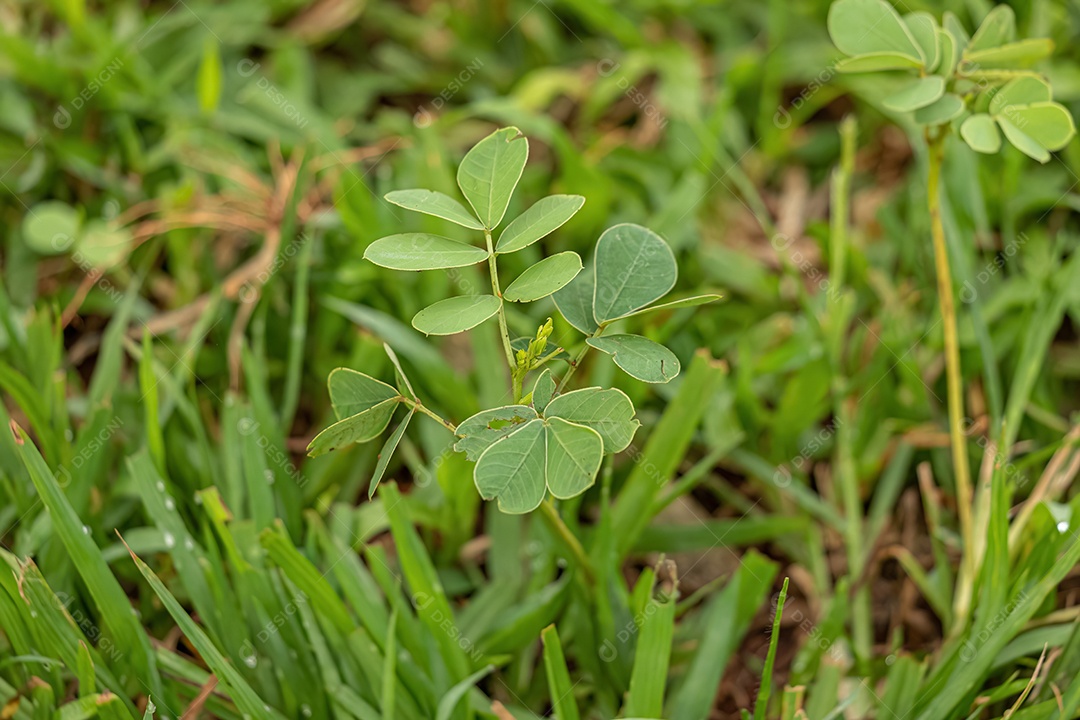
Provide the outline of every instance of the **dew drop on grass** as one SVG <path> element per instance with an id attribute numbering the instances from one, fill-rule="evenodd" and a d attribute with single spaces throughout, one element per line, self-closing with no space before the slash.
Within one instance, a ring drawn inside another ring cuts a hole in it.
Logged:
<path id="1" fill-rule="evenodd" d="M 310 707 L 306 704 L 302 704 L 300 709 L 301 713 L 304 717 L 312 717 L 312 711 Z"/>
<path id="2" fill-rule="evenodd" d="M 91 534 L 91 530 L 89 526 L 83 524 L 82 529 L 82 530 L 85 535 L 89 535 Z"/>
<path id="3" fill-rule="evenodd" d="M 194 497 L 194 503 L 197 505 L 202 505 L 202 500 L 201 496 L 197 492 Z"/>
<path id="4" fill-rule="evenodd" d="M 171 511 L 175 509 L 175 504 L 171 497 L 167 497 L 164 503 L 167 510 Z"/>
<path id="5" fill-rule="evenodd" d="M 184 541 L 184 545 L 185 549 L 190 551 L 194 549 L 194 543 L 190 537 L 186 537 Z"/>
<path id="6" fill-rule="evenodd" d="M 164 482 L 159 480 L 156 484 L 156 487 L 159 492 L 163 492 L 165 491 L 165 487 Z"/>
<path id="7" fill-rule="evenodd" d="M 257 664 L 257 658 L 256 654 L 252 653 L 251 655 L 247 655 L 242 658 L 245 665 L 250 668 L 255 668 Z"/>
<path id="8" fill-rule="evenodd" d="M 165 532 L 163 538 L 164 536 L 164 542 L 166 547 L 172 549 L 175 545 L 175 539 L 173 535 L 169 532 Z"/>
<path id="9" fill-rule="evenodd" d="M 1057 525 L 1057 530 L 1062 533 L 1068 532 L 1069 528 L 1069 523 L 1066 521 L 1060 521 Z"/>
<path id="10" fill-rule="evenodd" d="M 273 485 L 275 481 L 274 473 L 268 469 L 264 471 L 264 474 L 266 481 L 269 485 Z"/>

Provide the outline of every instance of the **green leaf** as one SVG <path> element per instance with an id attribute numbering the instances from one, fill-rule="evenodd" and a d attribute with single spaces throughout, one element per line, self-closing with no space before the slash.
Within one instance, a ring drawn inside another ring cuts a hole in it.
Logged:
<path id="1" fill-rule="evenodd" d="M 953 12 L 946 10 L 943 14 L 942 25 L 945 30 L 950 33 L 957 43 L 957 50 L 962 53 L 970 41 L 970 35 L 964 25 Z"/>
<path id="2" fill-rule="evenodd" d="M 552 701 L 553 716 L 557 720 L 580 720 L 580 715 L 573 693 L 573 685 L 569 674 L 560 640 L 555 625 L 550 625 L 541 632 L 543 647 L 543 661 L 549 689 L 549 695 Z"/>
<path id="3" fill-rule="evenodd" d="M 40 255 L 55 255 L 68 251 L 78 236 L 81 222 L 80 214 L 76 209 L 60 201 L 46 201 L 35 205 L 27 213 L 23 221 L 22 230 L 23 237 L 28 247 Z"/>
<path id="4" fill-rule="evenodd" d="M 921 65 L 923 59 L 919 47 L 899 15 L 886 0 L 837 0 L 831 5 L 828 17 L 828 29 L 835 46 L 850 57 L 869 53 L 892 52 L 918 59 Z"/>
<path id="5" fill-rule="evenodd" d="M 960 61 L 961 49 L 959 42 L 952 32 L 943 28 L 939 28 L 937 32 L 939 45 L 940 61 L 936 71 L 938 75 L 945 77 L 951 77 Z"/>
<path id="6" fill-rule="evenodd" d="M 539 417 L 532 407 L 521 405 L 511 405 L 482 411 L 465 420 L 457 426 L 456 434 L 461 438 L 454 446 L 455 451 L 465 453 L 469 460 L 474 461 L 492 444 L 506 436 L 527 422 Z"/>
<path id="7" fill-rule="evenodd" d="M 1052 101 L 1052 91 L 1050 85 L 1040 77 L 1019 77 L 1009 82 L 995 92 L 991 91 L 983 95 L 990 95 L 987 110 L 992 115 L 1007 114 L 1011 106 L 1048 102 Z"/>
<path id="8" fill-rule="evenodd" d="M 474 469 L 474 482 L 480 495 L 487 500 L 497 499 L 500 510 L 510 514 L 523 514 L 536 509 L 544 499 L 546 492 L 545 428 L 542 420 L 532 420 L 491 445 L 481 454 Z"/>
<path id="9" fill-rule="evenodd" d="M 566 499 L 578 495 L 593 484 L 602 461 L 604 444 L 599 434 L 591 428 L 570 422 L 558 417 L 530 421 L 490 445 L 480 456 L 474 469 L 474 482 L 481 496 L 488 500 L 497 499 L 500 510 L 510 514 L 520 514 L 532 511 L 542 503 L 548 489 L 557 497 Z"/>
<path id="10" fill-rule="evenodd" d="M 1047 149 L 1003 116 L 996 117 L 999 126 L 1011 144 L 1023 153 L 1042 163 L 1049 162 L 1050 154 Z"/>
<path id="11" fill-rule="evenodd" d="M 785 577 L 777 602 L 765 663 L 762 672 L 760 687 L 755 703 L 753 718 L 757 720 L 765 720 L 768 707 L 768 703 L 772 688 L 772 677 L 778 644 L 780 639 L 782 614 L 787 594 L 789 579 Z"/>
<path id="12" fill-rule="evenodd" d="M 644 227 L 633 224 L 619 224 L 605 231 L 597 242 L 594 273 L 593 316 L 597 323 L 605 323 L 625 316 L 652 303 L 670 291 L 677 279 L 677 265 L 671 249 L 660 236 Z"/>
<path id="13" fill-rule="evenodd" d="M 924 66 L 927 72 L 933 72 L 938 66 L 942 58 L 939 42 L 937 22 L 930 13 L 921 11 L 907 14 L 903 17 L 903 21 L 912 37 L 915 39 L 924 60 Z"/>
<path id="14" fill-rule="evenodd" d="M 1005 114 L 1009 121 L 1047 150 L 1054 151 L 1064 148 L 1074 136 L 1076 132 L 1072 116 L 1064 106 L 1052 101 L 1010 108 Z"/>
<path id="15" fill-rule="evenodd" d="M 506 211 L 513 193 L 520 178 L 528 157 L 528 141 L 516 127 L 508 127 L 496 131 L 482 140 L 469 151 L 461 162 L 457 174 L 457 183 L 485 228 L 491 230 L 498 226 Z"/>
<path id="16" fill-rule="evenodd" d="M 594 387 L 575 390 L 558 396 L 551 400 L 544 410 L 546 417 L 558 417 L 577 424 L 589 427 L 598 432 L 604 442 L 604 453 L 611 454 L 623 451 L 629 446 L 640 424 L 634 417 L 635 412 L 632 402 L 622 391 L 613 388 L 607 389 Z"/>
<path id="17" fill-rule="evenodd" d="M 384 196 L 387 201 L 391 203 L 407 209 L 441 218 L 471 229 L 482 230 L 483 226 L 462 204 L 444 193 L 423 189 L 410 189 L 389 192 Z"/>
<path id="18" fill-rule="evenodd" d="M 585 202 L 585 198 L 578 195 L 553 195 L 540 200 L 516 218 L 502 231 L 495 249 L 497 253 L 503 254 L 517 251 L 541 239 L 560 227 L 575 215 Z"/>
<path id="19" fill-rule="evenodd" d="M 1001 46 L 973 52 L 969 51 L 964 57 L 965 62 L 977 67 L 988 69 L 1000 68 L 1005 69 L 1021 67 L 1029 67 L 1051 55 L 1054 48 L 1053 40 L 1046 38 L 1034 38 L 1006 44 Z"/>
<path id="20" fill-rule="evenodd" d="M 597 330 L 598 326 L 593 315 L 593 298 L 595 283 L 595 274 L 593 269 L 588 268 L 579 273 L 573 280 L 553 295 L 553 299 L 557 308 L 570 325 L 584 334 L 591 335 Z"/>
<path id="21" fill-rule="evenodd" d="M 634 663 L 624 712 L 628 717 L 651 718 L 662 718 L 663 702 L 672 650 L 675 618 L 677 603 L 673 593 L 667 596 L 649 599 L 640 614 L 640 620 L 635 617 L 635 625 L 640 624 L 640 635 L 635 651 Z"/>
<path id="22" fill-rule="evenodd" d="M 550 417 L 545 421 L 546 439 L 546 475 L 548 488 L 555 497 L 561 499 L 570 499 L 582 493 L 592 485 L 599 470 L 604 454 L 604 443 L 598 432 L 591 428 L 569 422 L 559 417 Z"/>
<path id="23" fill-rule="evenodd" d="M 187 613 L 158 577 L 135 553 L 131 552 L 131 556 L 139 571 L 152 588 L 187 639 L 219 680 L 223 690 L 227 692 L 235 703 L 239 711 L 254 718 L 282 718 L 281 714 L 271 709 L 267 703 L 259 697 L 243 677 L 218 649 L 206 634 Z"/>
<path id="24" fill-rule="evenodd" d="M 836 63 L 835 67 L 838 72 L 847 73 L 872 72 L 891 70 L 917 69 L 923 66 L 920 59 L 899 53 L 887 52 L 868 53 L 844 59 Z"/>
<path id="25" fill-rule="evenodd" d="M 963 99 L 951 93 L 947 93 L 935 102 L 925 107 L 920 108 L 914 112 L 914 120 L 921 125 L 939 125 L 949 122 L 963 114 L 965 107 Z"/>
<path id="26" fill-rule="evenodd" d="M 428 335 L 449 335 L 465 331 L 474 327 L 495 315 L 501 306 L 501 301 L 493 295 L 456 296 L 434 303 L 416 314 L 412 320 L 413 327 Z"/>
<path id="27" fill-rule="evenodd" d="M 550 256 L 528 268 L 504 290 L 503 295 L 505 300 L 513 302 L 531 302 L 548 296 L 563 288 L 579 274 L 582 268 L 581 258 L 574 252 L 568 251 Z"/>
<path id="28" fill-rule="evenodd" d="M 914 80 L 903 89 L 883 101 L 883 105 L 888 109 L 898 112 L 910 112 L 932 104 L 944 95 L 945 87 L 945 79 L 939 76 L 930 76 Z"/>
<path id="29" fill-rule="evenodd" d="M 336 417 L 341 420 L 365 411 L 385 401 L 399 396 L 397 390 L 391 386 L 367 375 L 348 368 L 335 368 L 328 377 L 328 388 L 331 401 Z"/>
<path id="30" fill-rule="evenodd" d="M 631 376 L 648 383 L 665 383 L 677 376 L 681 368 L 678 358 L 667 348 L 641 336 L 625 334 L 586 339 L 587 343 L 593 347 L 612 356 L 616 364 Z"/>
<path id="31" fill-rule="evenodd" d="M 994 120 L 988 114 L 976 114 L 966 119 L 960 128 L 960 133 L 963 140 L 975 151 L 986 154 L 995 154 L 1001 149 L 1001 137 Z"/>
<path id="32" fill-rule="evenodd" d="M 556 384 L 550 369 L 544 369 L 537 379 L 532 392 L 532 405 L 537 412 L 543 413 L 545 409 L 552 399 L 556 390 Z"/>
<path id="33" fill-rule="evenodd" d="M 309 456 L 315 457 L 351 444 L 368 442 L 381 434 L 388 425 L 400 399 L 396 397 L 378 404 L 369 409 L 341 420 L 320 432 L 310 443 L 307 450 Z"/>
<path id="34" fill-rule="evenodd" d="M 994 48 L 1013 42 L 1015 38 L 1016 29 L 1015 24 L 1015 16 L 1012 8 L 1003 4 L 995 7 L 988 13 L 966 47 L 964 54 L 965 58 L 978 51 Z"/>
<path id="35" fill-rule="evenodd" d="M 435 720 L 450 720 L 455 710 L 475 684 L 492 672 L 496 668 L 492 665 L 487 665 L 451 687 L 440 701 L 437 708 Z"/>
<path id="36" fill-rule="evenodd" d="M 441 236 L 423 233 L 403 233 L 386 237 L 375 241 L 365 250 L 364 257 L 375 264 L 389 269 L 414 271 L 462 267 L 482 262 L 488 258 L 488 251 L 477 247 Z"/>
<path id="37" fill-rule="evenodd" d="M 415 407 L 411 407 L 405 417 L 385 442 L 379 454 L 377 463 L 369 483 L 368 498 L 372 499 L 394 453 L 415 413 Z"/>
<path id="38" fill-rule="evenodd" d="M 691 296 L 663 303 L 651 305 L 647 307 L 629 314 L 625 317 L 630 317 L 637 316 L 656 311 L 677 309 L 689 307 L 693 307 L 718 301 L 724 297 L 720 294 L 716 293 L 709 293 L 700 295 Z"/>

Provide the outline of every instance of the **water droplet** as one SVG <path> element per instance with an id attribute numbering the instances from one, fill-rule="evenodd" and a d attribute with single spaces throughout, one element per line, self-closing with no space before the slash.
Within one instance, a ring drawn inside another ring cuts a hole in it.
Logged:
<path id="1" fill-rule="evenodd" d="M 300 709 L 303 716 L 306 717 L 312 717 L 312 709 L 306 704 L 302 704 Z"/>
<path id="2" fill-rule="evenodd" d="M 175 504 L 171 497 L 166 497 L 164 504 L 167 510 L 171 511 L 175 509 Z"/>
<path id="3" fill-rule="evenodd" d="M 156 484 L 156 487 L 159 492 L 164 492 L 165 490 L 165 486 L 164 482 L 159 480 Z"/>
<path id="4" fill-rule="evenodd" d="M 175 545 L 175 538 L 171 533 L 165 532 L 164 535 L 164 542 L 166 547 L 172 549 Z"/>
<path id="5" fill-rule="evenodd" d="M 196 505 L 202 505 L 202 497 L 197 492 L 194 497 L 194 501 Z"/>
<path id="6" fill-rule="evenodd" d="M 243 657 L 243 661 L 246 666 L 250 668 L 255 668 L 257 664 L 257 657 L 254 653 Z"/>
<path id="7" fill-rule="evenodd" d="M 31 608 L 30 613 L 31 618 L 37 618 L 37 612 Z"/>
<path id="8" fill-rule="evenodd" d="M 268 469 L 264 471 L 266 482 L 273 486 L 275 479 L 274 473 Z"/>
<path id="9" fill-rule="evenodd" d="M 1066 521 L 1061 521 L 1057 524 L 1057 528 L 1059 532 L 1064 533 L 1069 530 L 1069 523 Z"/>
<path id="10" fill-rule="evenodd" d="M 187 536 L 184 541 L 184 545 L 185 549 L 189 550 L 193 550 L 195 546 L 191 538 Z"/>
<path id="11" fill-rule="evenodd" d="M 89 526 L 83 524 L 82 529 L 82 530 L 85 535 L 89 535 L 91 534 L 91 530 Z"/>

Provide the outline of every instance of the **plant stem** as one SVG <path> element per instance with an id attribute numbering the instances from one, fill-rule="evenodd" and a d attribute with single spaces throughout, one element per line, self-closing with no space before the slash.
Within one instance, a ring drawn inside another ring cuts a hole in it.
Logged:
<path id="1" fill-rule="evenodd" d="M 456 434 L 456 426 L 425 406 L 417 400 L 404 396 L 399 395 L 399 400 L 411 406 L 417 411 L 427 415 L 440 423 L 451 432 Z"/>
<path id="2" fill-rule="evenodd" d="M 561 393 L 581 363 L 584 357 L 591 348 L 587 341 L 571 361 L 569 369 L 560 382 L 556 391 Z M 600 325 L 589 338 L 594 338 L 600 336 L 606 328 L 606 325 Z"/>
<path id="3" fill-rule="evenodd" d="M 590 586 L 594 585 L 596 580 L 594 571 L 590 560 L 583 547 L 577 538 L 570 530 L 562 519 L 551 498 L 547 497 L 540 505 L 541 516 L 555 534 L 569 550 L 577 563 L 584 573 L 587 581 Z"/>
<path id="4" fill-rule="evenodd" d="M 970 585 L 974 580 L 975 544 L 972 517 L 972 491 L 969 463 L 963 427 L 964 406 L 954 294 L 940 205 L 940 181 L 944 152 L 944 132 L 932 138 L 927 134 L 929 153 L 928 191 L 928 208 L 930 216 L 938 289 L 943 325 L 947 380 L 947 392 L 949 424 L 955 479 L 957 507 L 963 545 L 961 569 L 956 602 L 956 620 L 959 626 L 964 625 L 970 598 Z"/>
<path id="5" fill-rule="evenodd" d="M 504 349 L 511 372 L 515 370 L 516 364 L 509 336 L 504 305 L 497 270 L 496 256 L 490 231 L 485 229 L 484 233 L 488 254 L 488 264 L 493 294 L 501 301 L 498 312 L 498 320 Z"/>

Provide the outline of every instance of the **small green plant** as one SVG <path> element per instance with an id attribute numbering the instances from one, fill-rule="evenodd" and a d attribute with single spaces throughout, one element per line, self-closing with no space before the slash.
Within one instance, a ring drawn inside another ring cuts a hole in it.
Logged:
<path id="1" fill-rule="evenodd" d="M 973 493 L 964 425 L 963 389 L 953 283 L 941 212 L 940 183 L 946 140 L 955 131 L 969 147 L 979 153 L 994 154 L 1002 149 L 1001 135 L 1023 153 L 1040 162 L 1048 163 L 1052 152 L 1064 148 L 1076 133 L 1070 111 L 1052 100 L 1052 88 L 1046 78 L 1029 68 L 1052 53 L 1053 43 L 1048 39 L 1017 39 L 1015 12 L 1003 4 L 988 13 L 974 34 L 970 36 L 958 18 L 946 11 L 940 25 L 929 12 L 913 12 L 902 16 L 885 0 L 836 0 L 829 10 L 828 29 L 836 47 L 848 57 L 837 64 L 838 71 L 890 75 L 901 73 L 913 77 L 881 102 L 887 110 L 910 114 L 922 131 L 928 150 L 927 205 L 930 218 L 945 348 L 948 411 L 958 511 L 964 551 L 958 583 L 955 612 L 960 629 L 971 608 L 971 593 L 977 570 L 977 551 L 972 513 Z"/>
<path id="2" fill-rule="evenodd" d="M 566 251 L 547 257 L 525 270 L 503 290 L 497 258 L 530 246 L 565 224 L 585 203 L 580 195 L 555 195 L 542 199 L 508 224 L 495 239 L 528 158 L 528 140 L 513 126 L 490 134 L 467 153 L 458 169 L 457 182 L 472 211 L 446 194 L 418 188 L 387 193 L 387 201 L 410 210 L 433 215 L 482 234 L 482 246 L 427 233 L 401 233 L 380 239 L 368 246 L 364 257 L 377 265 L 396 270 L 415 271 L 457 268 L 487 262 L 492 293 L 448 298 L 419 311 L 411 324 L 426 335 L 449 335 L 469 330 L 496 316 L 509 371 L 513 404 L 481 411 L 456 426 L 422 404 L 393 353 L 386 347 L 396 370 L 396 387 L 357 371 L 340 367 L 329 375 L 329 393 L 338 421 L 319 434 L 307 448 L 312 457 L 354 443 L 372 441 L 385 431 L 399 405 L 407 407 L 407 414 L 385 443 L 368 491 L 373 494 L 412 416 L 418 411 L 434 418 L 457 436 L 456 449 L 475 462 L 474 481 L 482 497 L 497 502 L 506 513 L 526 513 L 542 505 L 548 493 L 561 500 L 577 496 L 593 485 L 605 456 L 628 448 L 638 426 L 632 401 L 619 389 L 592 387 L 566 391 L 568 383 L 590 347 L 607 354 L 628 374 L 647 383 L 667 383 L 680 372 L 679 360 L 670 350 L 640 335 L 604 333 L 618 321 L 652 310 L 699 305 L 720 297 L 708 294 L 657 304 L 674 286 L 678 275 L 675 257 L 665 241 L 650 230 L 634 224 L 619 224 L 602 233 L 587 271 L 577 253 Z M 552 322 L 550 318 L 529 338 L 510 338 L 505 304 L 534 302 L 550 296 L 567 322 L 588 337 L 573 360 L 562 347 L 551 347 Z M 548 363 L 566 363 L 558 380 Z"/>

